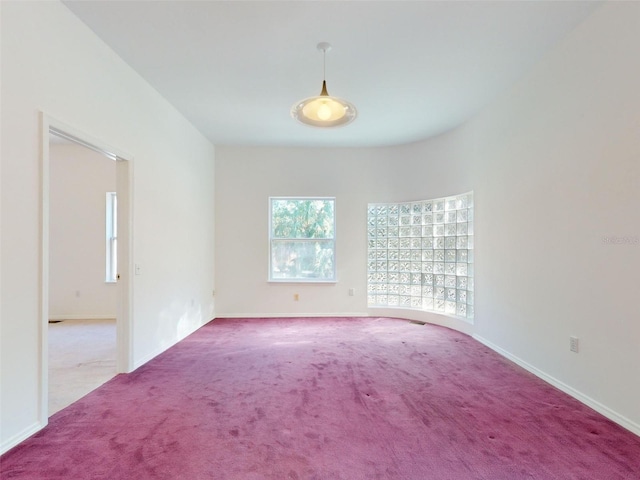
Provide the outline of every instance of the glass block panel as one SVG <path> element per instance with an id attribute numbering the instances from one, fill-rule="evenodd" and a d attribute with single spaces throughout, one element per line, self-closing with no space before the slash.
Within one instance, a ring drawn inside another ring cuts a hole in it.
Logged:
<path id="1" fill-rule="evenodd" d="M 457 206 L 457 198 L 455 197 L 450 197 L 452 198 L 447 198 L 445 201 L 445 210 L 449 211 L 450 210 L 456 210 Z"/>
<path id="2" fill-rule="evenodd" d="M 416 273 L 421 273 L 422 269 L 422 263 L 420 262 L 411 262 L 411 269 L 410 267 L 411 272 Z M 416 253 L 420 254 L 420 252 L 418 252 Z"/>
<path id="3" fill-rule="evenodd" d="M 439 299 L 444 299 L 445 297 L 445 288 L 443 287 L 435 287 L 434 290 L 434 298 Z"/>
<path id="4" fill-rule="evenodd" d="M 375 271 L 376 269 L 376 262 L 371 260 L 370 259 L 367 263 L 367 270 L 370 271 Z"/>
<path id="5" fill-rule="evenodd" d="M 445 223 L 456 223 L 456 211 L 454 210 L 450 211 L 447 211 L 445 214 Z"/>
<path id="6" fill-rule="evenodd" d="M 445 205 L 444 200 L 437 200 L 433 202 L 433 211 L 438 212 L 442 212 L 444 211 L 444 207 Z"/>
<path id="7" fill-rule="evenodd" d="M 433 235 L 433 226 L 431 225 L 427 225 L 429 226 L 423 226 L 422 229 L 422 236 L 423 238 L 428 237 L 432 237 Z"/>
<path id="8" fill-rule="evenodd" d="M 445 238 L 441 237 L 436 237 L 438 238 L 434 238 L 434 244 L 433 248 L 436 249 L 444 249 L 445 247 Z"/>
<path id="9" fill-rule="evenodd" d="M 368 227 L 367 232 L 368 238 L 372 238 L 376 236 L 376 229 L 372 227 Z"/>
<path id="10" fill-rule="evenodd" d="M 389 284 L 387 289 L 388 295 L 398 295 L 399 293 L 399 288 L 398 284 Z"/>
<path id="11" fill-rule="evenodd" d="M 411 262 L 407 260 L 403 260 L 399 261 L 399 271 L 402 272 L 409 272 L 411 269 Z"/>
<path id="12" fill-rule="evenodd" d="M 412 225 L 422 225 L 422 215 L 415 215 L 415 213 L 412 217 Z"/>
<path id="13" fill-rule="evenodd" d="M 387 236 L 387 229 L 383 227 L 376 229 L 376 236 L 379 238 L 386 238 Z"/>
<path id="14" fill-rule="evenodd" d="M 412 249 L 421 249 L 422 239 L 420 238 L 411 238 L 410 247 Z"/>
<path id="15" fill-rule="evenodd" d="M 427 285 L 422 287 L 422 293 L 423 297 L 430 297 L 432 298 L 434 294 L 434 287 L 430 285 Z"/>
<path id="16" fill-rule="evenodd" d="M 387 215 L 388 211 L 387 206 L 385 205 L 378 205 L 376 209 L 376 215 L 380 216 L 385 215 Z"/>
<path id="17" fill-rule="evenodd" d="M 467 262 L 470 263 L 474 263 L 474 250 L 468 250 L 468 255 Z"/>
<path id="18" fill-rule="evenodd" d="M 474 290 L 474 278 L 472 277 L 468 277 L 467 280 L 467 290 L 472 291 Z"/>
<path id="19" fill-rule="evenodd" d="M 402 261 L 409 261 L 411 258 L 411 250 L 399 250 L 399 259 Z"/>
<path id="20" fill-rule="evenodd" d="M 453 223 L 455 224 L 445 224 L 445 236 L 449 237 L 450 236 L 456 236 L 457 234 L 457 224 Z"/>
<path id="21" fill-rule="evenodd" d="M 378 227 L 387 225 L 387 217 L 385 216 L 378 216 L 380 217 L 376 217 L 376 224 Z"/>
<path id="22" fill-rule="evenodd" d="M 466 276 L 468 273 L 468 264 L 464 263 L 457 263 L 456 266 L 456 275 L 462 276 Z"/>
<path id="23" fill-rule="evenodd" d="M 424 273 L 423 275 L 423 279 L 422 281 L 424 286 L 429 286 L 433 285 L 434 279 L 434 275 L 430 273 Z"/>
<path id="24" fill-rule="evenodd" d="M 398 272 L 388 272 L 388 278 L 390 283 L 398 283 L 399 281 L 399 276 Z"/>
<path id="25" fill-rule="evenodd" d="M 467 294 L 467 304 L 470 305 L 474 305 L 474 292 L 470 291 L 468 291 Z"/>
<path id="26" fill-rule="evenodd" d="M 400 227 L 399 230 L 399 236 L 402 237 L 410 237 L 411 233 L 411 228 L 407 226 L 403 227 Z"/>
<path id="27" fill-rule="evenodd" d="M 466 209 L 468 206 L 468 199 L 467 195 L 461 195 L 457 197 L 456 208 L 459 209 Z"/>
<path id="28" fill-rule="evenodd" d="M 387 262 L 387 270 L 390 272 L 397 272 L 399 269 L 399 262 L 395 260 L 391 260 Z"/>
<path id="29" fill-rule="evenodd" d="M 388 302 L 388 306 L 397 306 L 399 303 L 399 297 L 396 295 L 388 295 L 387 298 Z"/>
<path id="30" fill-rule="evenodd" d="M 421 291 L 422 287 L 419 285 L 412 285 L 411 288 L 411 296 L 421 296 Z"/>
<path id="31" fill-rule="evenodd" d="M 455 238 L 457 238 L 457 243 L 456 247 L 459 249 L 464 249 L 471 248 L 470 246 L 469 248 L 468 238 L 470 237 L 466 236 L 460 236 Z"/>
<path id="32" fill-rule="evenodd" d="M 436 213 L 434 217 L 434 224 L 442 224 L 446 223 L 444 221 L 445 217 L 444 213 Z"/>
<path id="33" fill-rule="evenodd" d="M 399 283 L 404 284 L 409 284 L 410 282 L 410 273 L 408 272 L 401 272 L 399 275 Z"/>
<path id="34" fill-rule="evenodd" d="M 433 225 L 433 236 L 436 237 L 443 237 L 444 235 L 444 225 Z"/>
<path id="35" fill-rule="evenodd" d="M 434 239 L 432 238 L 422 238 L 422 249 L 433 249 L 434 247 Z"/>
<path id="36" fill-rule="evenodd" d="M 474 306 L 472 305 L 467 305 L 467 318 L 472 319 L 474 318 Z"/>
<path id="37" fill-rule="evenodd" d="M 457 239 L 457 237 L 453 236 L 455 237 L 445 237 L 445 249 L 456 249 Z"/>
<path id="38" fill-rule="evenodd" d="M 471 235 L 467 237 L 466 238 L 468 239 L 467 244 L 467 248 L 472 249 L 474 248 L 474 237 L 475 236 Z M 460 238 L 464 238 L 465 237 L 458 237 Z"/>
<path id="39" fill-rule="evenodd" d="M 452 275 L 446 275 L 445 278 L 445 287 L 451 288 L 455 288 L 456 286 L 456 276 Z"/>
<path id="40" fill-rule="evenodd" d="M 458 289 L 457 292 L 457 301 L 466 304 L 468 295 L 466 290 L 462 290 Z"/>
<path id="41" fill-rule="evenodd" d="M 470 220 L 467 224 L 467 234 L 472 235 L 474 234 L 473 222 L 471 221 Z"/>
<path id="42" fill-rule="evenodd" d="M 368 217 L 368 219 L 367 223 L 369 227 L 375 227 L 376 225 L 376 217 Z"/>
<path id="43" fill-rule="evenodd" d="M 399 251 L 397 250 L 389 250 L 387 251 L 388 259 L 391 260 L 398 260 L 399 258 Z"/>
<path id="44" fill-rule="evenodd" d="M 413 203 L 411 207 L 412 211 L 412 213 L 417 214 L 421 214 L 423 210 L 423 203 L 421 202 L 415 202 L 417 203 Z"/>
<path id="45" fill-rule="evenodd" d="M 376 290 L 378 294 L 387 294 L 388 286 L 387 284 L 377 284 L 377 290 Z"/>
<path id="46" fill-rule="evenodd" d="M 441 262 L 434 262 L 434 273 L 438 274 L 442 274 L 445 273 L 445 264 Z"/>
<path id="47" fill-rule="evenodd" d="M 444 312 L 445 310 L 445 303 L 443 299 L 434 299 L 434 310 L 438 312 Z"/>
<path id="48" fill-rule="evenodd" d="M 387 256 L 387 250 L 375 250 L 377 260 L 386 260 Z"/>
<path id="49" fill-rule="evenodd" d="M 433 203 L 430 201 L 426 201 L 428 202 L 423 202 L 423 212 L 429 212 L 433 211 Z"/>
<path id="50" fill-rule="evenodd" d="M 380 305 L 384 306 L 388 304 L 387 297 L 388 299 L 387 295 L 377 295 L 376 298 L 376 302 L 379 306 Z"/>
<path id="51" fill-rule="evenodd" d="M 437 262 L 444 262 L 445 256 L 444 250 L 434 250 L 433 252 L 434 256 L 434 260 Z"/>
<path id="52" fill-rule="evenodd" d="M 399 241 L 399 248 L 402 249 L 410 249 L 411 247 L 411 239 L 409 238 L 400 238 Z"/>
<path id="53" fill-rule="evenodd" d="M 388 236 L 391 237 L 398 237 L 399 235 L 399 227 L 393 227 L 389 226 L 388 229 Z"/>
<path id="54" fill-rule="evenodd" d="M 400 306 L 402 307 L 409 308 L 411 305 L 411 297 L 409 296 L 401 296 L 399 297 L 400 301 Z"/>
<path id="55" fill-rule="evenodd" d="M 474 212 L 473 208 L 469 208 L 467 211 L 467 221 L 472 222 L 474 219 Z"/>
<path id="56" fill-rule="evenodd" d="M 445 298 L 450 301 L 454 301 L 455 303 L 456 297 L 456 289 L 454 288 L 446 288 L 445 291 Z"/>
<path id="57" fill-rule="evenodd" d="M 367 302 L 369 306 L 376 305 L 377 305 L 376 296 L 374 295 L 368 295 L 367 298 Z"/>
<path id="58" fill-rule="evenodd" d="M 469 263 L 468 265 L 467 263 L 467 274 L 469 278 L 472 278 L 474 274 L 474 265 L 473 263 Z"/>
<path id="59" fill-rule="evenodd" d="M 468 284 L 467 278 L 465 277 L 457 277 L 457 288 L 460 289 L 466 289 Z"/>
<path id="60" fill-rule="evenodd" d="M 375 238 L 368 240 L 368 248 L 370 249 L 374 249 L 376 245 L 376 241 Z"/>
<path id="61" fill-rule="evenodd" d="M 422 259 L 422 254 L 421 250 L 411 250 L 411 260 L 415 262 L 420 262 Z"/>
<path id="62" fill-rule="evenodd" d="M 377 209 L 377 205 L 369 204 L 367 210 L 367 215 L 370 216 L 375 216 Z"/>
<path id="63" fill-rule="evenodd" d="M 422 269 L 423 273 L 433 273 L 434 270 L 433 263 L 429 262 L 423 262 Z"/>
<path id="64" fill-rule="evenodd" d="M 375 244 L 375 248 L 380 249 L 387 249 L 387 239 L 385 238 L 381 238 L 383 239 L 377 238 Z"/>
<path id="65" fill-rule="evenodd" d="M 455 275 L 456 271 L 456 264 L 454 263 L 446 263 L 445 266 L 445 274 L 451 275 Z"/>
<path id="66" fill-rule="evenodd" d="M 424 214 L 423 217 L 423 224 L 425 225 L 429 225 L 433 223 L 433 218 L 432 214 L 428 213 L 430 214 Z"/>
<path id="67" fill-rule="evenodd" d="M 433 310 L 434 306 L 434 302 L 433 298 L 427 297 L 423 297 L 423 308 L 426 310 Z"/>
<path id="68" fill-rule="evenodd" d="M 456 226 L 456 235 L 467 235 L 468 231 L 468 223 L 464 222 L 465 223 L 458 223 Z"/>
<path id="69" fill-rule="evenodd" d="M 461 250 L 457 250 L 456 253 L 456 260 L 459 262 L 467 262 L 468 260 L 468 250 L 463 250 L 465 249 Z"/>
<path id="70" fill-rule="evenodd" d="M 452 301 L 445 301 L 445 313 L 452 315 L 456 315 L 457 307 L 456 302 Z"/>
<path id="71" fill-rule="evenodd" d="M 409 226 L 411 223 L 411 216 L 407 215 L 401 215 L 400 218 L 400 226 Z"/>
<path id="72" fill-rule="evenodd" d="M 415 225 L 411 227 L 411 236 L 414 237 L 421 237 L 423 229 L 422 226 Z"/>
<path id="73" fill-rule="evenodd" d="M 376 275 L 377 275 L 376 282 L 382 284 L 387 284 L 388 282 L 387 272 L 377 272 Z"/>
<path id="74" fill-rule="evenodd" d="M 399 220 L 397 216 L 389 216 L 387 220 L 387 225 L 390 226 L 398 226 L 399 222 Z"/>
<path id="75" fill-rule="evenodd" d="M 458 303 L 457 306 L 456 316 L 466 317 L 467 315 L 467 305 L 463 303 Z"/>
<path id="76" fill-rule="evenodd" d="M 443 287 L 445 284 L 445 275 L 435 275 L 434 278 L 434 285 L 436 286 Z"/>
<path id="77" fill-rule="evenodd" d="M 399 239 L 397 238 L 388 238 L 388 248 L 391 249 L 398 249 L 399 247 Z"/>
<path id="78" fill-rule="evenodd" d="M 367 293 L 370 294 L 374 293 L 377 291 L 376 287 L 377 286 L 372 283 L 368 283 L 367 289 Z"/>
<path id="79" fill-rule="evenodd" d="M 422 300 L 421 296 L 412 296 L 411 299 L 411 307 L 414 308 L 421 308 L 422 306 Z"/>
<path id="80" fill-rule="evenodd" d="M 422 260 L 425 261 L 433 261 L 434 257 L 434 251 L 432 250 L 421 250 Z"/>
<path id="81" fill-rule="evenodd" d="M 410 204 L 404 203 L 402 204 L 400 204 L 400 214 L 410 214 L 411 212 L 411 208 Z"/>
<path id="82" fill-rule="evenodd" d="M 411 283 L 415 285 L 421 285 L 422 283 L 422 274 L 418 272 L 419 273 L 411 273 Z"/>
<path id="83" fill-rule="evenodd" d="M 387 271 L 387 268 L 388 262 L 384 261 L 378 261 L 377 260 L 375 269 L 379 271 Z"/>
<path id="84" fill-rule="evenodd" d="M 468 209 L 464 209 L 462 210 L 458 210 L 457 217 L 457 222 L 461 223 L 463 222 L 467 222 L 469 218 L 468 214 L 469 210 Z"/>
<path id="85" fill-rule="evenodd" d="M 395 215 L 397 216 L 399 212 L 399 208 L 397 204 L 393 204 L 388 206 L 388 213 L 391 217 L 391 215 Z"/>
<path id="86" fill-rule="evenodd" d="M 445 262 L 449 263 L 454 262 L 456 262 L 456 250 L 444 250 L 445 254 L 444 259 L 445 257 Z"/>
<path id="87" fill-rule="evenodd" d="M 372 249 L 369 249 L 368 254 L 368 259 L 373 260 L 377 259 L 376 258 L 376 251 Z"/>
<path id="88" fill-rule="evenodd" d="M 399 284 L 398 287 L 398 291 L 399 295 L 410 295 L 410 285 L 403 284 Z"/>

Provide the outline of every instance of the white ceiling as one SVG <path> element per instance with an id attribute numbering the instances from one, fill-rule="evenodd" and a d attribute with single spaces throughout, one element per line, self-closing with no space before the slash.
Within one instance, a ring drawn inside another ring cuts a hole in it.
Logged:
<path id="1" fill-rule="evenodd" d="M 407 143 L 436 135 L 464 123 L 531 68 L 548 51 L 599 6 L 599 2 L 571 1 L 228 1 L 101 1 L 67 0 L 63 2 L 72 11 L 216 145 L 343 146 L 380 146 Z M 319 94 L 322 81 L 322 55 L 315 47 L 320 40 L 330 42 L 334 47 L 327 55 L 327 86 L 330 94 L 350 100 L 359 110 L 358 118 L 348 126 L 327 131 L 299 124 L 290 117 L 289 110 L 297 100 Z"/>

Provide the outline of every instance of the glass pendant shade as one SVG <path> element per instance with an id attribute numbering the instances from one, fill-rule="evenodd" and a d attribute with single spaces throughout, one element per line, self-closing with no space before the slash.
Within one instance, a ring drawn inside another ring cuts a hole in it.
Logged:
<path id="1" fill-rule="evenodd" d="M 349 124 L 356 118 L 357 112 L 353 104 L 342 99 L 328 95 L 326 84 L 326 80 L 323 80 L 322 89 L 319 96 L 309 97 L 294 104 L 291 110 L 291 116 L 303 124 L 319 127 L 335 127 Z M 318 49 L 325 53 L 331 46 L 325 42 L 318 45 Z"/>

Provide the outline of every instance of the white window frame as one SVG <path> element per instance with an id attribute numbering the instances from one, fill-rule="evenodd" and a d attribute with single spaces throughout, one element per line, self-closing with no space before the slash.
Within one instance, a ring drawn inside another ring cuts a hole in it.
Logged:
<path id="1" fill-rule="evenodd" d="M 117 283 L 117 196 L 116 192 L 106 192 L 106 221 L 105 223 L 106 241 L 105 283 Z"/>
<path id="2" fill-rule="evenodd" d="M 335 197 L 281 197 L 269 197 L 269 218 L 269 227 L 268 278 L 268 282 L 279 283 L 337 283 L 336 248 L 336 202 Z M 273 215 L 273 203 L 280 200 L 295 201 L 329 201 L 333 203 L 333 225 L 332 223 L 333 238 L 274 238 L 272 225 Z M 332 273 L 331 278 L 300 277 L 280 278 L 274 277 L 272 261 L 273 255 L 273 247 L 279 243 L 289 242 L 293 240 L 300 242 L 316 242 L 320 240 L 330 242 L 332 246 Z"/>

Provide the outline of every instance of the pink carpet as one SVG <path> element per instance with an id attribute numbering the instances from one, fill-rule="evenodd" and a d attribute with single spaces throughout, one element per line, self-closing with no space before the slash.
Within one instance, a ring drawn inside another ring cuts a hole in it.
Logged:
<path id="1" fill-rule="evenodd" d="M 640 479 L 640 438 L 543 382 L 468 337 L 448 329 L 387 318 L 217 319 L 132 374 L 121 375 L 50 419 L 50 426 L 1 457 L 0 479 L 230 479 L 247 480 L 270 479 L 456 479 L 592 479 L 597 480 Z"/>

